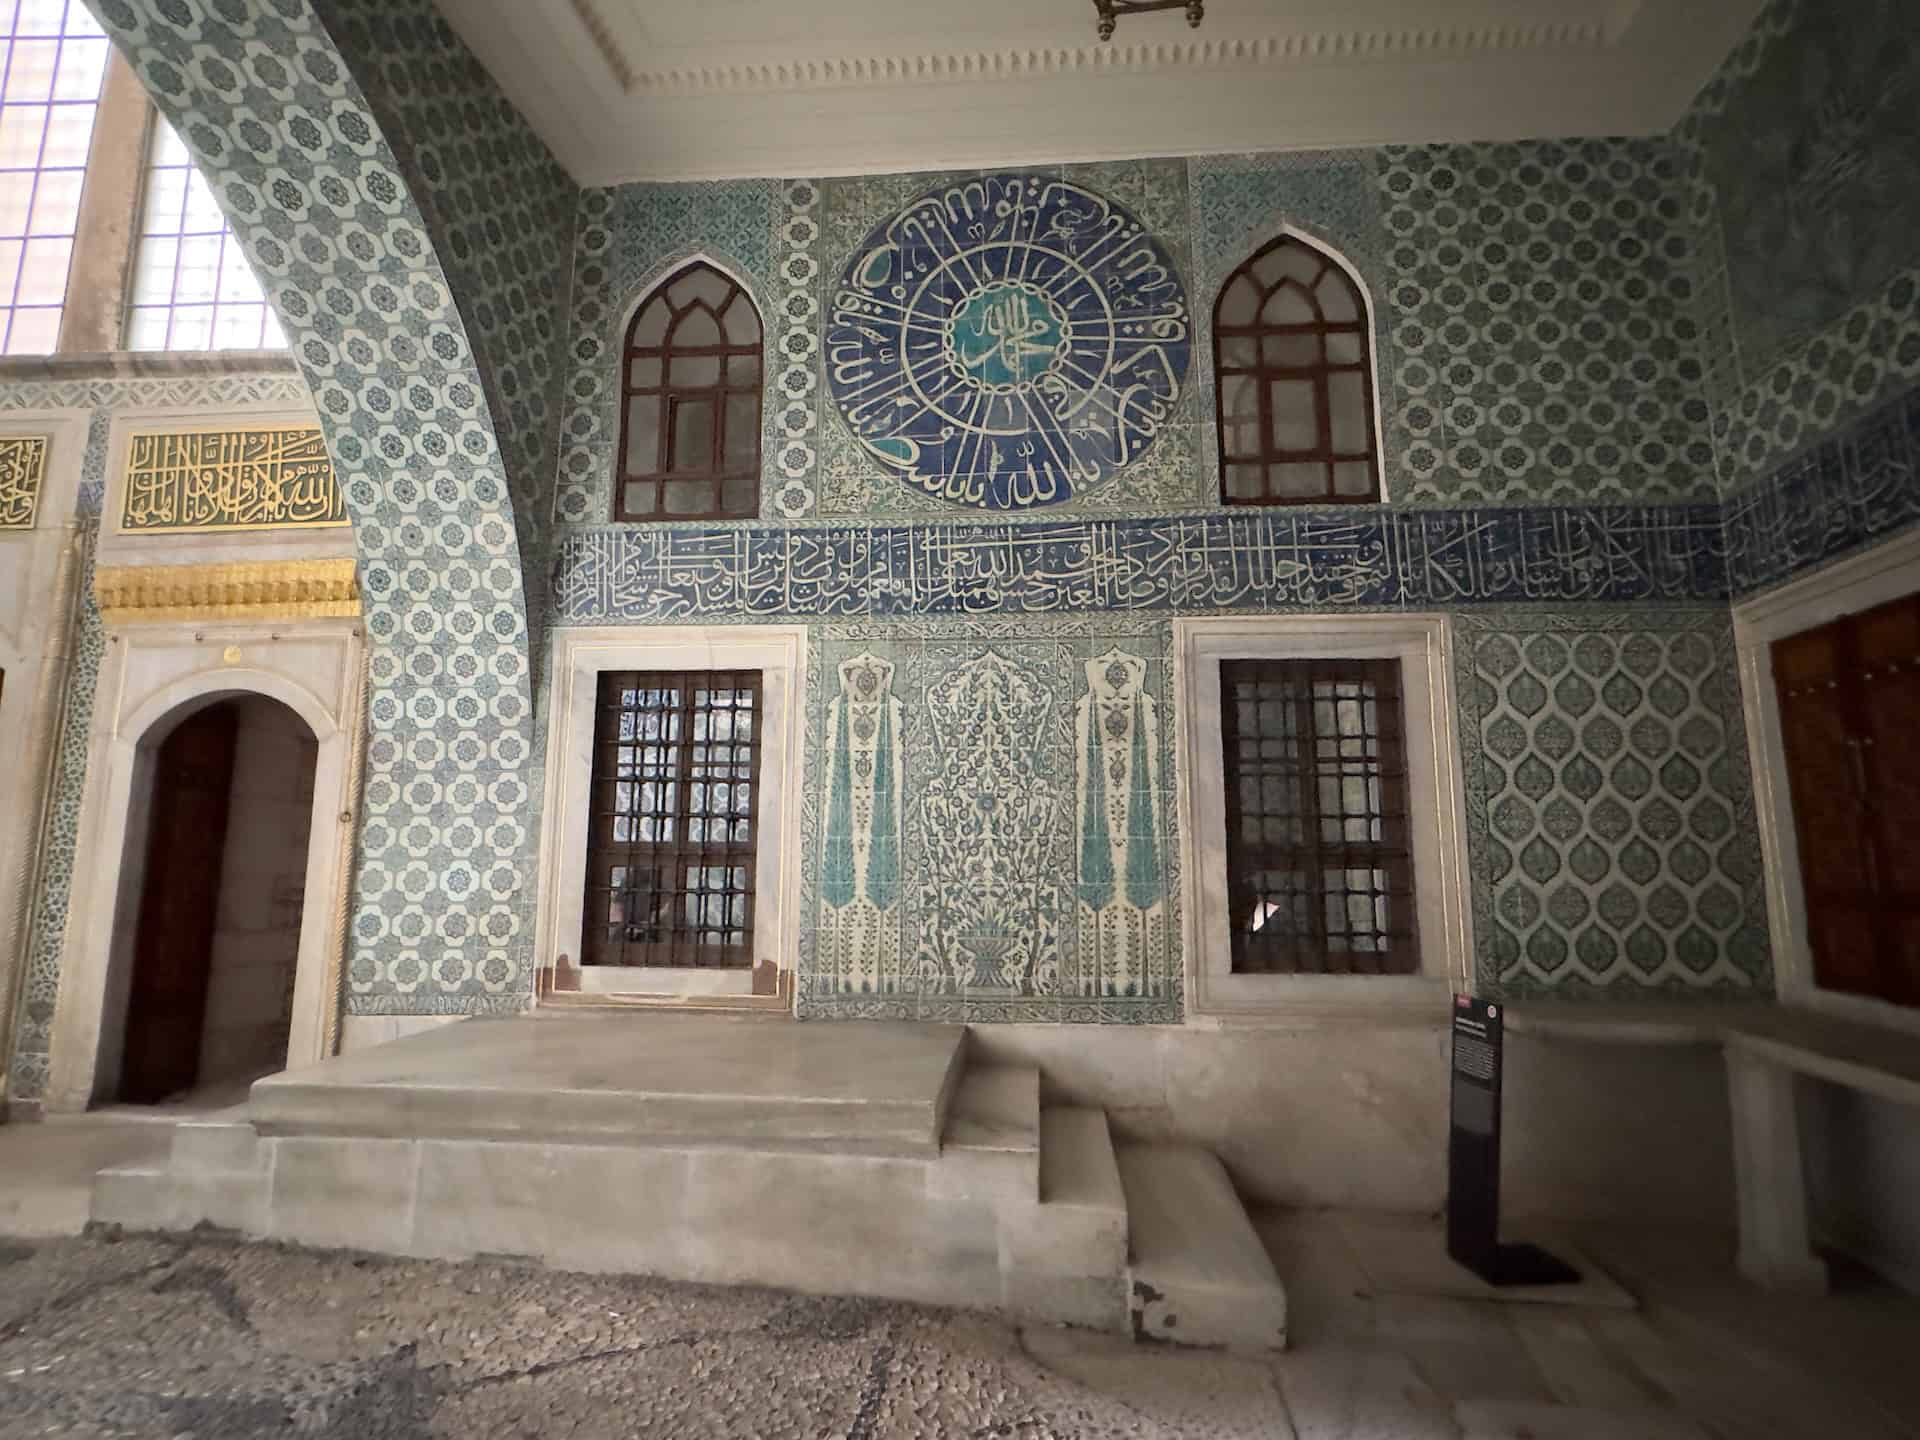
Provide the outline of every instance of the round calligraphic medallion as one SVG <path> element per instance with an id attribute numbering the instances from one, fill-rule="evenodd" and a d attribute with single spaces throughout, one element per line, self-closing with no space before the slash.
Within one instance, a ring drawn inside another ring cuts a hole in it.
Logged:
<path id="1" fill-rule="evenodd" d="M 1166 251 L 1129 211 L 1058 177 L 1015 174 L 983 177 L 931 193 L 879 226 L 853 257 L 834 296 L 827 339 L 828 388 L 853 434 L 876 458 L 920 491 L 960 504 L 1000 511 L 1057 505 L 1100 483 L 1149 448 L 1173 414 L 1191 355 L 1191 322 L 1184 287 Z"/>

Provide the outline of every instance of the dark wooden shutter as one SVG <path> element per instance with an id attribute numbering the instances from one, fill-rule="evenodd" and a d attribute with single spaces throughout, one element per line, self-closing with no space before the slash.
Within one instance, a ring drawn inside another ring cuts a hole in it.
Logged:
<path id="1" fill-rule="evenodd" d="M 1920 1005 L 1920 733 L 1920 596 L 1911 596 L 1778 641 L 1772 656 L 1806 906 L 1807 937 L 1817 983 L 1824 988 L 1871 996 L 1910 1006 Z"/>

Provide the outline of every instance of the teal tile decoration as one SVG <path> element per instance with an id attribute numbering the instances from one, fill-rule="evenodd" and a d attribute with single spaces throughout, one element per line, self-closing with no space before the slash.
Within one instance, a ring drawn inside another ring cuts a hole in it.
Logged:
<path id="1" fill-rule="evenodd" d="M 789 453 L 786 446 L 811 434 L 811 421 L 795 421 L 776 398 L 792 389 L 784 360 L 791 358 L 796 321 L 804 326 L 808 348 L 815 343 L 812 312 L 794 316 L 790 276 L 805 265 L 806 209 L 792 198 L 806 186 L 748 181 L 629 186 L 581 191 L 575 236 L 571 329 L 558 476 L 550 508 L 554 519 L 563 525 L 600 524 L 611 518 L 620 429 L 620 359 L 626 329 L 644 297 L 687 262 L 700 256 L 739 279 L 762 315 L 767 391 L 764 402 L 762 513 L 796 518 L 810 512 L 812 494 L 805 484 L 810 459 Z"/>
<path id="2" fill-rule="evenodd" d="M 1162 1023 L 1180 1018 L 1178 842 L 1171 802 L 1170 628 L 1117 617 L 1039 618 L 1019 622 L 930 621 L 816 627 L 810 662 L 808 750 L 825 762 L 809 768 L 802 820 L 807 835 L 799 1005 L 803 1016 Z"/>
<path id="3" fill-rule="evenodd" d="M 1594 609 L 1456 616 L 1456 656 L 1479 984 L 1506 994 L 1657 991 L 1666 994 L 1768 994 L 1772 985 L 1762 871 L 1730 623 L 1724 610 Z"/>
<path id="4" fill-rule="evenodd" d="M 1700 251 L 1699 276 L 1712 341 L 1708 382 L 1722 488 L 1729 495 L 1756 483 L 1865 414 L 1897 399 L 1920 381 L 1920 202 L 1911 180 L 1920 160 L 1920 51 L 1909 8 L 1895 0 L 1860 0 L 1838 5 L 1772 0 L 1674 131 Z"/>
<path id="5" fill-rule="evenodd" d="M 539 761 L 530 657 L 540 647 L 542 590 L 530 595 L 522 577 L 545 575 L 544 505 L 555 448 L 559 351 L 574 201 L 570 182 L 427 0 L 276 0 L 271 6 L 234 0 L 88 0 L 208 179 L 279 317 L 310 388 L 354 525 L 371 656 L 366 816 L 360 837 L 346 1003 L 357 1011 L 451 1013 L 524 1007 L 531 993 L 531 859 L 537 848 Z"/>

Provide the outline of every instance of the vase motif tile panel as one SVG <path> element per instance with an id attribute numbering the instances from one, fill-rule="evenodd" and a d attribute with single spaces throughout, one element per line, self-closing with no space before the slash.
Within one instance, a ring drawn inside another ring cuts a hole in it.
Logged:
<path id="1" fill-rule="evenodd" d="M 808 751 L 827 759 L 809 772 L 804 824 L 824 842 L 807 846 L 801 992 L 802 1014 L 960 1020 L 992 1019 L 1165 1021 L 1179 1018 L 1178 849 L 1171 805 L 1171 733 L 1166 724 L 1170 632 L 1166 626 L 1111 618 L 819 627 L 814 652 Z"/>

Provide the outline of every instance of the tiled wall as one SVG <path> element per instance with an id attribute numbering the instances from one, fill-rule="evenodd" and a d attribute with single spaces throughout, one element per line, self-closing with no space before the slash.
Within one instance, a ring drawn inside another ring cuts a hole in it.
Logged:
<path id="1" fill-rule="evenodd" d="M 1710 300 L 1709 386 L 1723 492 L 1733 498 L 1733 525 L 1740 529 L 1742 495 L 1756 486 L 1804 507 L 1813 491 L 1888 492 L 1883 418 L 1920 383 L 1920 192 L 1911 179 L 1920 169 L 1920 50 L 1910 6 L 1899 0 L 1771 0 L 1749 35 L 1702 93 L 1675 134 L 1699 241 L 1701 287 Z M 1842 503 L 1813 525 L 1768 534 L 1766 551 L 1736 570 L 1737 589 L 1759 585 L 1888 532 L 1860 527 L 1876 504 L 1851 519 Z M 1793 463 L 1865 420 L 1860 461 L 1829 453 L 1807 474 Z"/>
<path id="2" fill-rule="evenodd" d="M 87 0 L 208 177 L 277 312 L 311 390 L 353 519 L 371 648 L 366 815 L 359 851 L 348 1007 L 433 1014 L 523 1007 L 531 991 L 532 858 L 537 849 L 542 766 L 533 711 L 548 514 L 569 265 L 573 186 L 427 0 L 304 0 L 190 6 L 176 0 Z M 381 938 L 396 919 L 418 905 L 432 921 L 418 951 Z M 436 877 L 427 894 L 407 894 L 416 864 Z"/>
<path id="3" fill-rule="evenodd" d="M 556 516 L 553 616 L 556 624 L 812 622 L 801 1008 L 811 1014 L 994 1020 L 1166 1020 L 1182 1013 L 1167 617 L 1175 613 L 1414 608 L 1457 612 L 1480 971 L 1483 982 L 1531 990 L 1764 990 L 1771 982 L 1725 610 L 1728 580 L 1707 405 L 1696 257 L 1673 145 L 1653 139 L 1062 166 L 1046 178 L 1115 203 L 1151 232 L 1185 287 L 1194 356 L 1167 419 L 1140 458 L 1064 504 L 996 515 L 920 495 L 857 441 L 834 398 L 829 354 L 836 297 L 881 228 L 927 192 L 963 193 L 967 176 L 628 187 L 582 197 L 572 390 Z M 1351 259 L 1372 298 L 1389 504 L 1334 511 L 1225 512 L 1218 506 L 1210 331 L 1213 296 L 1233 267 L 1285 225 Z M 768 319 L 769 386 L 761 521 L 734 525 L 609 525 L 621 331 L 645 288 L 694 253 L 706 253 L 748 282 Z M 993 200 L 1011 189 L 1002 175 L 975 190 Z"/>

